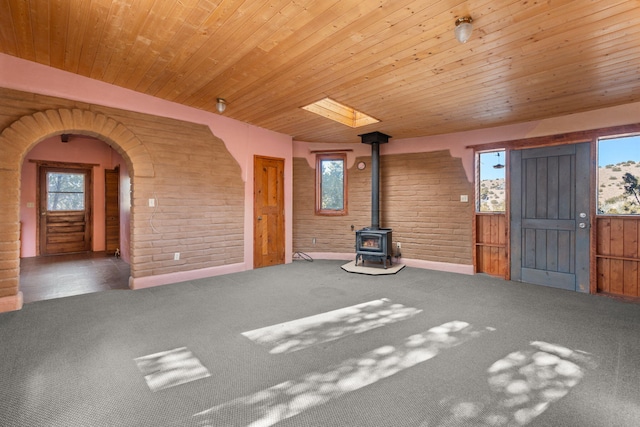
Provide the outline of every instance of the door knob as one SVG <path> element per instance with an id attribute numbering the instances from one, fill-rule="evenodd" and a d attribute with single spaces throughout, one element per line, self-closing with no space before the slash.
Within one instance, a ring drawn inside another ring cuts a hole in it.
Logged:
<path id="1" fill-rule="evenodd" d="M 585 224 L 587 223 L 582 222 L 578 224 L 579 228 L 584 229 L 585 229 L 587 225 Z"/>
<path id="2" fill-rule="evenodd" d="M 45 216 L 47 213 L 48 212 L 45 211 L 41 212 L 41 216 Z"/>

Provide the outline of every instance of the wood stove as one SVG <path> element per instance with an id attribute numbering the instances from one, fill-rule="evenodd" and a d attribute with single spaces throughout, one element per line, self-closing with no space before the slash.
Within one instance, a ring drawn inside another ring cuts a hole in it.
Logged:
<path id="1" fill-rule="evenodd" d="M 364 228 L 356 231 L 356 254 L 355 265 L 360 260 L 363 265 L 365 261 L 377 261 L 387 268 L 387 260 L 392 266 L 392 230 L 388 228 L 380 228 L 379 223 L 379 183 L 380 177 L 379 154 L 379 144 L 388 142 L 389 136 L 379 132 L 373 132 L 360 135 L 363 143 L 372 145 L 371 175 L 372 188 L 371 197 L 371 214 L 372 222 L 371 227 Z"/>
<path id="2" fill-rule="evenodd" d="M 387 267 L 387 260 L 390 267 L 392 264 L 392 229 L 379 229 L 375 230 L 367 228 L 356 231 L 356 257 L 355 264 L 358 265 L 359 259 L 363 265 L 365 261 L 377 261 L 383 263 L 385 270 Z"/>

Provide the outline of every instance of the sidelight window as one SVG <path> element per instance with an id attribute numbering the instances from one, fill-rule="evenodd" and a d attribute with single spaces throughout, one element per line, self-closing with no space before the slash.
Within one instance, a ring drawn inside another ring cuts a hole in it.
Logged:
<path id="1" fill-rule="evenodd" d="M 476 196 L 476 206 L 478 212 L 504 212 L 506 199 L 505 194 L 506 187 L 505 170 L 505 150 L 497 150 L 499 151 L 484 152 L 478 153 L 476 159 L 477 181 Z"/>
<path id="2" fill-rule="evenodd" d="M 347 211 L 346 202 L 346 155 L 343 153 L 327 154 L 317 155 L 316 162 L 316 213 L 322 215 L 346 215 Z"/>
<path id="3" fill-rule="evenodd" d="M 619 137 L 603 138 L 598 141 L 597 148 L 598 165 L 597 194 L 597 213 L 605 215 L 640 215 L 640 135 Z"/>

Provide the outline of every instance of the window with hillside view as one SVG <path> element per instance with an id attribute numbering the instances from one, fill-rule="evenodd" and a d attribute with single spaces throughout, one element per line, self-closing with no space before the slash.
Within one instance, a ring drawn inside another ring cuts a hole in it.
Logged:
<path id="1" fill-rule="evenodd" d="M 640 135 L 618 137 L 599 140 L 597 148 L 598 164 L 597 201 L 597 213 L 604 215 L 640 215 Z"/>
<path id="2" fill-rule="evenodd" d="M 505 189 L 505 150 L 495 151 L 478 153 L 477 158 L 477 170 L 478 174 L 476 194 L 477 204 L 477 212 L 504 212 L 506 200 Z"/>
<path id="3" fill-rule="evenodd" d="M 334 154 L 327 154 L 317 155 L 316 172 L 316 213 L 323 215 L 344 215 L 347 213 L 346 204 L 346 155 L 342 153 L 336 153 Z"/>

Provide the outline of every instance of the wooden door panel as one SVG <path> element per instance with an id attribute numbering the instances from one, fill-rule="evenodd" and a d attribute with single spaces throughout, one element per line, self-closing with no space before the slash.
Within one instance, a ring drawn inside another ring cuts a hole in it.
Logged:
<path id="1" fill-rule="evenodd" d="M 576 283 L 574 274 L 562 273 L 537 269 L 522 268 L 522 281 L 528 283 L 539 284 L 551 287 L 570 290 L 575 290 Z"/>
<path id="2" fill-rule="evenodd" d="M 284 225 L 284 160 L 256 156 L 254 161 L 254 267 L 256 268 L 285 263 L 284 253 L 285 248 Z"/>
<path id="3" fill-rule="evenodd" d="M 119 194 L 119 167 L 112 170 L 105 170 L 105 251 L 113 253 L 120 247 Z"/>
<path id="4" fill-rule="evenodd" d="M 476 213 L 476 264 L 477 272 L 485 273 L 497 276 L 505 277 L 507 270 L 506 237 L 507 236 L 506 223 L 506 215 L 503 213 Z"/>
<path id="5" fill-rule="evenodd" d="M 512 151 L 511 195 L 512 229 L 512 252 L 511 279 L 567 289 L 589 291 L 589 233 L 588 229 L 589 197 L 589 144 L 572 145 Z M 577 227 L 581 221 L 586 224 L 584 228 Z"/>
<path id="6" fill-rule="evenodd" d="M 624 217 L 618 216 L 604 216 L 597 219 L 597 245 L 596 249 L 597 265 L 597 291 L 612 294 L 634 297 L 640 296 L 640 218 L 628 216 Z"/>
<path id="7" fill-rule="evenodd" d="M 41 166 L 39 184 L 39 210 L 40 214 L 39 229 L 39 254 L 44 255 L 89 251 L 91 247 L 91 170 L 87 169 Z M 71 192 L 65 189 L 53 193 L 54 190 L 49 182 L 49 176 L 60 176 L 65 174 L 82 177 L 82 190 L 75 190 Z M 50 203 L 49 198 L 53 194 L 58 195 L 62 198 L 71 193 L 82 201 L 82 206 L 78 208 L 68 208 L 62 203 Z"/>

